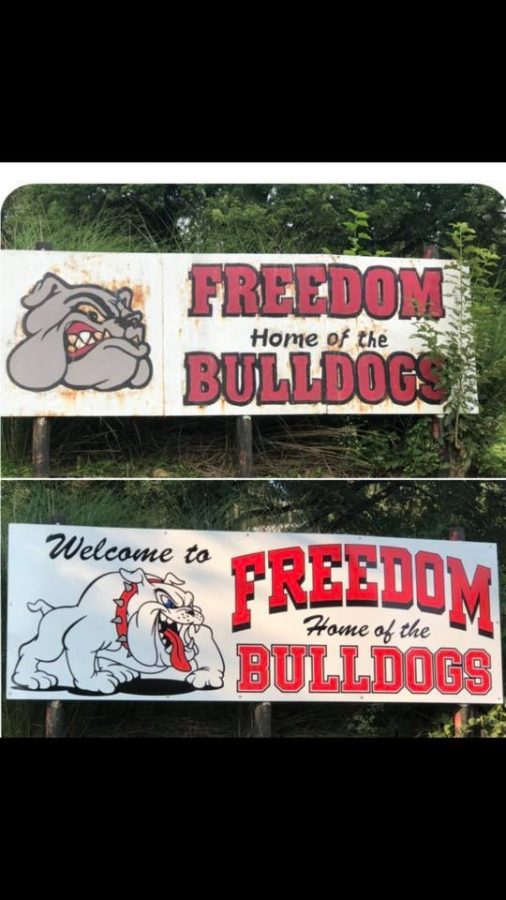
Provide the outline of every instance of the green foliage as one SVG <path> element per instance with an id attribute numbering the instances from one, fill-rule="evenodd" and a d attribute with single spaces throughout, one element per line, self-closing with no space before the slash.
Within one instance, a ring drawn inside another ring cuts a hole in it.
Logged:
<path id="1" fill-rule="evenodd" d="M 86 250 L 110 252 L 144 252 L 176 249 L 179 231 L 176 219 L 184 217 L 187 211 L 196 209 L 204 191 L 197 185 L 28 185 L 13 192 L 6 200 L 2 209 L 2 246 L 17 249 L 32 249 L 36 241 L 51 241 L 57 250 Z"/>
<path id="2" fill-rule="evenodd" d="M 500 256 L 493 251 L 476 245 L 476 231 L 464 222 L 453 223 L 450 242 L 443 250 L 456 264 L 455 269 L 449 271 L 447 279 L 455 288 L 456 304 L 449 316 L 446 334 L 440 334 L 428 316 L 417 325 L 417 333 L 434 360 L 443 360 L 440 382 L 447 395 L 441 441 L 447 452 L 446 467 L 448 474 L 455 476 L 467 474 L 473 460 L 481 451 L 485 455 L 500 427 L 506 396 L 506 309 L 495 277 Z M 479 418 L 471 413 L 477 389 L 482 411 Z M 474 356 L 476 360 L 476 375 L 470 363 Z"/>
<path id="3" fill-rule="evenodd" d="M 365 211 L 360 211 L 350 208 L 347 212 L 351 214 L 352 218 L 342 222 L 348 237 L 348 246 L 342 251 L 343 255 L 360 256 L 388 256 L 388 251 L 377 248 L 373 254 L 369 247 L 369 242 L 373 242 L 373 238 L 370 233 L 369 214 Z"/>
<path id="4" fill-rule="evenodd" d="M 498 738 L 506 738 L 506 708 L 503 706 L 495 706 L 488 709 L 480 715 L 470 717 L 468 727 L 468 729 L 474 736 Z"/>
<path id="5" fill-rule="evenodd" d="M 364 241 L 368 242 L 372 240 L 368 232 L 369 223 L 368 222 L 368 214 L 364 211 L 358 211 L 351 208 L 347 211 L 354 217 L 350 220 L 346 220 L 342 223 L 347 233 L 349 241 L 349 246 L 344 250 L 343 255 L 371 255 L 363 244 Z"/>
<path id="6" fill-rule="evenodd" d="M 498 705 L 487 708 L 482 708 L 483 711 L 479 712 L 477 707 L 471 707 L 471 713 L 466 724 L 461 728 L 460 735 L 455 735 L 455 728 L 452 716 L 442 713 L 434 720 L 432 729 L 429 733 L 429 737 L 440 738 L 452 737 L 473 738 L 506 738 L 506 707 Z"/>
<path id="7" fill-rule="evenodd" d="M 31 185 L 17 189 L 7 198 L 1 211 L 4 246 L 31 249 L 33 241 L 22 244 L 20 227 L 29 219 L 33 219 L 38 229 L 36 240 L 51 240 L 51 230 L 59 228 L 57 220 L 61 217 L 74 226 L 104 216 L 116 222 L 117 232 L 160 251 L 216 252 L 230 248 L 232 252 L 246 252 L 250 246 L 258 253 L 266 246 L 276 252 L 312 253 L 317 252 L 343 253 L 350 242 L 344 221 L 350 221 L 350 209 L 367 213 L 371 240 L 365 249 L 374 256 L 381 252 L 399 256 L 420 256 L 426 242 L 439 242 L 454 221 L 465 221 L 476 230 L 478 242 L 505 257 L 506 237 L 504 222 L 504 200 L 492 189 L 478 185 L 338 185 L 315 184 L 249 185 L 119 185 Z M 68 245 L 58 249 L 75 249 Z"/>

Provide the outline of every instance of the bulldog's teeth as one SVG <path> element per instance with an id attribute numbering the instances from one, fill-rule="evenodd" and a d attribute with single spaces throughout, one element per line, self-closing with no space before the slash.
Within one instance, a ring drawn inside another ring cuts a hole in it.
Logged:
<path id="1" fill-rule="evenodd" d="M 83 343 L 85 345 L 90 342 L 91 339 L 92 341 L 92 334 L 88 331 L 83 331 L 79 333 L 79 337 L 80 339 Z"/>
<path id="2" fill-rule="evenodd" d="M 79 337 L 76 342 L 75 348 L 78 349 L 82 349 L 85 345 L 85 343 Z"/>
<path id="3" fill-rule="evenodd" d="M 132 343 L 137 344 L 139 344 L 140 343 L 140 339 L 138 335 L 135 335 L 132 339 Z"/>
<path id="4" fill-rule="evenodd" d="M 69 344 L 73 345 L 76 343 L 77 339 L 77 335 L 75 334 L 68 334 L 67 336 Z"/>
<path id="5" fill-rule="evenodd" d="M 94 337 L 96 341 L 98 341 L 102 339 L 102 332 L 97 331 L 94 333 Z"/>
<path id="6" fill-rule="evenodd" d="M 107 329 L 105 329 L 103 333 L 103 339 L 110 338 L 111 336 Z"/>
<path id="7" fill-rule="evenodd" d="M 68 353 L 71 354 L 75 354 L 76 350 L 74 347 L 69 347 L 68 349 Z"/>

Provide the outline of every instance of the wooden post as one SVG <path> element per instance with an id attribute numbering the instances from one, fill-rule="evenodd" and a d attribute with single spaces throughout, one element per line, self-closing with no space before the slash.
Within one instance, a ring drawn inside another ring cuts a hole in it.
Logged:
<path id="1" fill-rule="evenodd" d="M 468 722 L 472 715 L 472 707 L 466 704 L 458 708 L 454 715 L 454 727 L 455 737 L 463 737 L 463 732 Z M 461 540 L 465 540 L 465 528 L 458 526 L 450 528 L 449 539 L 454 541 Z"/>
<path id="2" fill-rule="evenodd" d="M 50 420 L 46 417 L 35 417 L 33 421 L 32 432 L 32 454 L 33 474 L 35 478 L 43 478 L 48 477 L 50 473 L 49 462 L 50 436 Z"/>
<path id="3" fill-rule="evenodd" d="M 266 702 L 255 705 L 254 716 L 254 738 L 267 738 L 271 737 L 271 703 Z"/>
<path id="4" fill-rule="evenodd" d="M 252 434 L 252 421 L 251 416 L 242 416 L 237 418 L 237 439 L 238 451 L 239 477 L 251 477 L 253 472 L 253 457 Z"/>
<path id="5" fill-rule="evenodd" d="M 59 700 L 54 701 L 50 701 L 46 707 L 45 732 L 46 738 L 59 738 L 63 736 L 64 724 L 63 703 Z"/>
<path id="6" fill-rule="evenodd" d="M 50 471 L 49 455 L 50 449 L 50 420 L 46 417 L 35 417 L 33 421 L 32 430 L 32 455 L 33 475 L 37 478 L 49 477 Z M 49 242 L 41 241 L 35 244 L 35 250 L 51 250 L 53 245 Z"/>

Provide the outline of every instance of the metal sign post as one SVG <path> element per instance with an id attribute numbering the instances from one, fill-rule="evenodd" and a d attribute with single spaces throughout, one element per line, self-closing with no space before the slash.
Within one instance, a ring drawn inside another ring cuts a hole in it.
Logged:
<path id="1" fill-rule="evenodd" d="M 253 473 L 253 458 L 252 435 L 252 421 L 251 416 L 240 416 L 237 420 L 238 465 L 240 477 L 251 477 Z"/>

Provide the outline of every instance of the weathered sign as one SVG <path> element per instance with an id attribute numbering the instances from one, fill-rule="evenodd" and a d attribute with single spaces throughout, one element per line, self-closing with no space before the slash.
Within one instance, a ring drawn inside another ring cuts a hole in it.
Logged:
<path id="1" fill-rule="evenodd" d="M 447 333 L 466 300 L 454 261 L 332 256 L 282 255 L 93 254 L 4 250 L 2 254 L 3 387 L 4 415 L 184 415 L 332 413 L 441 413 L 446 398 L 440 382 L 440 360 L 432 359 L 415 326 L 428 317 L 439 334 Z M 476 402 L 470 402 L 465 411 L 478 412 Z"/>
<path id="2" fill-rule="evenodd" d="M 497 558 L 494 544 L 342 535 L 143 530 L 51 525 L 10 525 L 9 542 L 7 696 L 12 699 L 97 698 L 122 699 L 411 702 L 488 704 L 502 702 L 501 654 Z"/>

